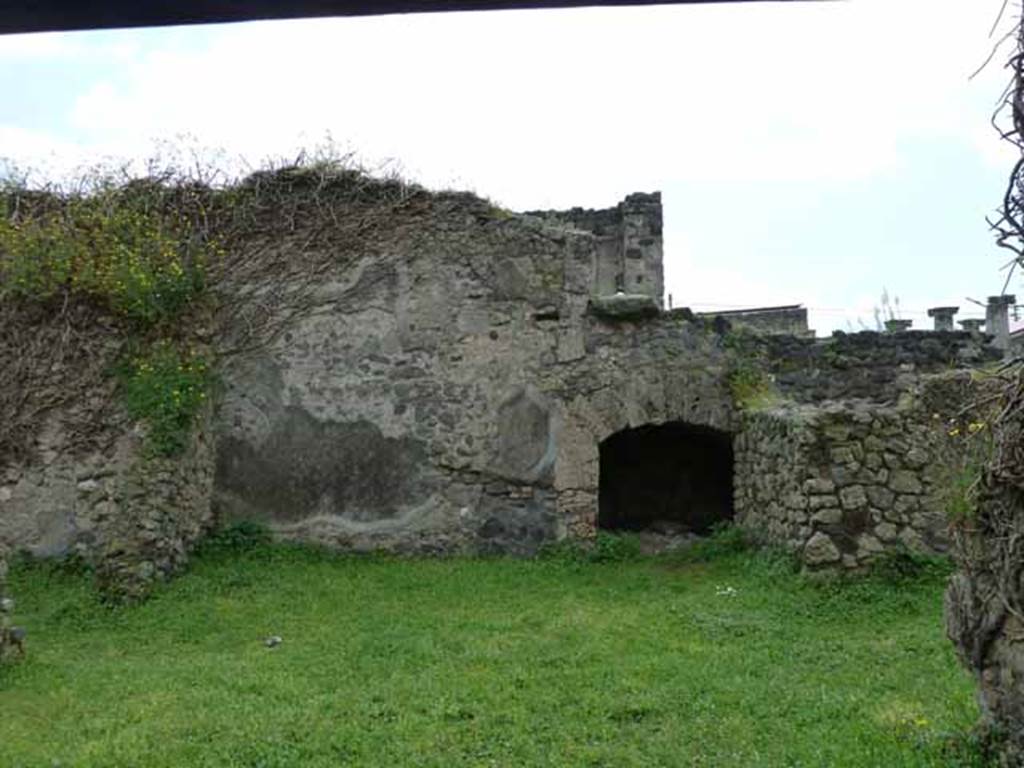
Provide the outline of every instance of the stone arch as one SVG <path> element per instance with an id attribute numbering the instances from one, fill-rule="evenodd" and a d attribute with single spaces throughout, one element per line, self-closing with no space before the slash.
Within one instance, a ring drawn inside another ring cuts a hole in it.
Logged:
<path id="1" fill-rule="evenodd" d="M 611 437 L 626 430 L 680 423 L 693 430 L 714 430 L 730 447 L 737 420 L 729 389 L 720 373 L 707 370 L 659 370 L 653 367 L 640 376 L 616 370 L 614 378 L 604 385 L 560 403 L 558 418 L 560 425 L 555 463 L 554 480 L 562 535 L 585 538 L 592 536 L 598 528 L 600 488 L 601 445 Z"/>

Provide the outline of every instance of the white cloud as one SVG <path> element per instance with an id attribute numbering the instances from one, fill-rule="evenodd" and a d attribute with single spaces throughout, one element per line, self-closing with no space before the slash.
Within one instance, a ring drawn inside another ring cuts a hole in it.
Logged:
<path id="1" fill-rule="evenodd" d="M 29 173 L 41 180 L 65 178 L 74 168 L 81 166 L 87 159 L 89 153 L 81 146 L 59 139 L 54 136 L 9 125 L 0 125 L 0 158 Z"/>
<path id="2" fill-rule="evenodd" d="M 73 107 L 74 124 L 90 142 L 140 149 L 152 138 L 185 132 L 251 156 L 290 151 L 300 142 L 330 131 L 374 158 L 397 157 L 432 183 L 461 179 L 485 192 L 522 205 L 575 202 L 579 186 L 604 197 L 666 177 L 784 179 L 859 178 L 897 164 L 901 136 L 954 133 L 962 129 L 967 74 L 977 57 L 946 45 L 963 32 L 963 17 L 986 21 L 985 15 L 908 2 L 763 6 L 467 14 L 234 25 L 222 28 L 202 51 L 171 47 L 144 52 L 133 65 L 125 86 L 97 82 Z"/>

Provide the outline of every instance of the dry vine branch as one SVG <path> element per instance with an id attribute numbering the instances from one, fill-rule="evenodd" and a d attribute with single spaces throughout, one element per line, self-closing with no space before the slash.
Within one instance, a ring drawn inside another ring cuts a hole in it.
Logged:
<path id="1" fill-rule="evenodd" d="M 106 175 L 95 173 L 68 187 L 26 188 L 21 182 L 0 182 L 0 216 L 15 224 L 38 218 L 55 219 L 70 231 L 78 225 L 74 209 L 86 199 L 108 215 L 123 205 L 159 221 L 174 222 L 174 232 L 189 244 L 186 254 L 216 252 L 203 266 L 206 290 L 181 316 L 157 329 L 139 329 L 68 290 L 40 304 L 0 294 L 0 465 L 32 459 L 39 430 L 51 415 L 59 417 L 70 440 L 85 449 L 110 430 L 104 427 L 115 415 L 109 398 L 89 399 L 87 407 L 79 405 L 84 394 L 108 389 L 110 368 L 124 358 L 129 340 L 142 344 L 163 336 L 211 350 L 221 361 L 267 348 L 297 322 L 325 308 L 323 285 L 358 262 L 369 263 L 386 256 L 394 239 L 421 230 L 425 223 L 451 216 L 486 218 L 489 204 L 470 195 L 433 194 L 396 178 L 375 179 L 341 161 L 300 159 L 299 163 L 256 171 L 240 181 L 214 189 L 208 182 L 216 176 L 201 169 L 180 171 L 150 166 L 145 177 L 132 177 L 125 168 Z M 343 303 L 346 288 L 327 302 L 335 312 Z"/>
<path id="2" fill-rule="evenodd" d="M 1000 736 L 1002 765 L 1024 765 L 1024 692 L 1019 681 L 1024 662 L 1017 645 L 1024 634 L 1024 365 L 1018 359 L 1000 369 L 996 375 L 981 383 L 968 411 L 977 422 L 985 425 L 990 437 L 990 451 L 968 493 L 969 513 L 955 520 L 951 527 L 953 551 L 960 571 L 951 580 L 946 596 L 946 627 L 961 657 L 978 681 L 986 723 Z M 1002 138 L 1017 147 L 1019 158 L 1013 165 L 996 220 L 989 220 L 999 246 L 1014 253 L 1004 289 L 1004 294 L 1017 267 L 1024 265 L 1024 13 L 1019 8 L 1011 36 L 1017 45 L 1007 64 L 1012 76 L 991 119 Z M 994 398 L 983 390 L 995 387 L 998 397 Z M 1000 11 L 1000 19 L 1009 6 L 1008 0 Z"/>
<path id="3" fill-rule="evenodd" d="M 1021 153 L 1010 174 L 998 218 L 987 221 L 995 233 L 997 245 L 1011 251 L 1014 255 L 1003 291 L 1008 287 L 1016 267 L 1024 263 L 1024 28 L 1019 14 L 1011 31 L 995 45 L 989 60 L 995 55 L 1006 39 L 1016 40 L 1015 50 L 1008 60 L 1006 66 L 1011 72 L 1010 82 L 1001 96 L 992 117 L 992 122 L 1004 140 L 1014 145 Z M 997 20 L 996 25 L 1006 12 L 1008 2 L 1004 2 Z M 999 127 L 1009 115 L 1009 126 L 1005 128 Z"/>

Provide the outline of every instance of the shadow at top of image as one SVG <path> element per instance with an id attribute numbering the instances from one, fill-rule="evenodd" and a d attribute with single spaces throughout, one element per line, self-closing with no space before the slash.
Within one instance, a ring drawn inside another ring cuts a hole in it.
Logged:
<path id="1" fill-rule="evenodd" d="M 143 4 L 128 0 L 114 0 L 101 4 L 84 4 L 74 0 L 46 0 L 28 5 L 0 5 L 0 34 L 177 25 L 311 17 L 379 15 L 413 13 L 609 6 L 629 6 L 663 4 L 749 3 L 756 0 L 613 0 L 609 2 L 597 2 L 593 0 L 425 0 L 296 0 L 283 4 L 275 0 L 182 0 L 176 3 Z M 824 0 L 780 0 L 786 2 L 820 2 Z"/>

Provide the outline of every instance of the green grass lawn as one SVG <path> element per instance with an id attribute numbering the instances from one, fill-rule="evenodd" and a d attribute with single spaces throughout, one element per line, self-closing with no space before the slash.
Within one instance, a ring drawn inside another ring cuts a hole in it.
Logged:
<path id="1" fill-rule="evenodd" d="M 412 560 L 343 557 L 292 548 L 259 547 L 243 553 L 211 552 L 197 558 L 191 570 L 141 606 L 114 610 L 97 603 L 87 577 L 36 565 L 14 568 L 11 590 L 18 599 L 18 620 L 31 631 L 28 659 L 0 672 L 0 766 L 480 766 L 937 766 L 976 765 L 959 738 L 978 718 L 971 682 L 958 666 L 941 626 L 942 578 L 815 586 L 772 559 L 738 553 L 690 564 L 661 559 L 600 563 L 548 560 Z M 269 651 L 261 640 L 276 633 L 284 644 Z"/>

